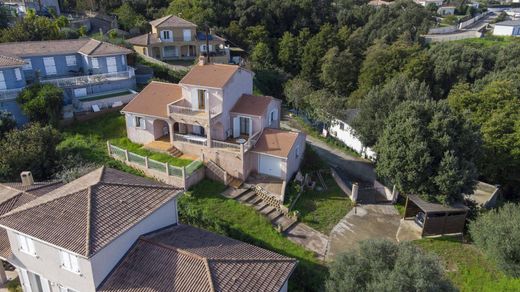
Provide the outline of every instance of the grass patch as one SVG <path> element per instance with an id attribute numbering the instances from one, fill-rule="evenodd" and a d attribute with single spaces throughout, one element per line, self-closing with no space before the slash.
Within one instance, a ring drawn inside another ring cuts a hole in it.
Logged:
<path id="1" fill-rule="evenodd" d="M 514 43 L 520 43 L 520 41 L 517 37 L 507 36 L 503 36 L 485 35 L 484 37 L 480 38 L 472 38 L 455 41 L 458 42 L 473 44 L 477 44 L 485 46 L 483 47 L 501 46 L 505 46 Z"/>
<path id="2" fill-rule="evenodd" d="M 337 149 L 349 155 L 360 158 L 362 157 L 359 154 L 347 146 L 342 142 L 335 138 L 330 136 L 324 137 L 319 133 L 317 129 L 310 125 L 302 118 L 298 116 L 293 116 L 289 123 L 292 127 L 297 129 L 312 137 L 317 139 L 327 144 L 333 148 Z"/>
<path id="3" fill-rule="evenodd" d="M 474 245 L 462 243 L 452 238 L 444 237 L 445 238 L 428 239 L 424 239 L 414 242 L 426 250 L 435 253 L 440 257 L 450 279 L 460 291 L 520 291 L 520 279 L 516 279 L 508 276 L 501 272 L 494 263 L 485 257 Z"/>
<path id="4" fill-rule="evenodd" d="M 163 153 L 151 151 L 142 147 L 142 145 L 131 142 L 128 138 L 124 137 L 122 138 L 114 139 L 110 140 L 111 144 L 129 151 L 142 156 L 146 156 L 151 159 L 161 162 L 165 163 L 169 163 L 170 165 L 175 166 L 181 167 L 189 165 L 193 160 L 179 158 Z"/>
<path id="5" fill-rule="evenodd" d="M 327 272 L 326 268 L 315 258 L 313 253 L 290 241 L 277 232 L 266 218 L 258 213 L 252 208 L 241 204 L 234 200 L 224 198 L 220 194 L 226 187 L 220 183 L 209 180 L 205 180 L 195 186 L 179 200 L 180 222 L 196 226 L 227 236 L 298 259 L 299 264 L 289 283 L 289 291 L 321 291 Z"/>
<path id="6" fill-rule="evenodd" d="M 406 198 L 405 198 L 402 196 L 398 196 L 398 198 L 395 204 L 394 205 L 395 209 L 397 210 L 400 215 L 401 219 L 404 215 L 405 211 Z"/>
<path id="7" fill-rule="evenodd" d="M 328 188 L 329 189 L 319 191 L 316 189 L 322 185 L 318 182 L 318 178 L 313 175 L 313 180 L 317 182 L 316 188 L 314 190 L 306 189 L 304 191 L 295 205 L 294 210 L 298 210 L 300 213 L 300 221 L 325 234 L 329 234 L 332 229 L 353 207 L 353 203 L 337 184 L 330 173 L 322 173 L 324 181 Z"/>

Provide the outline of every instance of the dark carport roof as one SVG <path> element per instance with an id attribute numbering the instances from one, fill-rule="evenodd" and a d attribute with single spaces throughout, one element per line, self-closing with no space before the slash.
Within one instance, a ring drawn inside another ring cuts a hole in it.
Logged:
<path id="1" fill-rule="evenodd" d="M 418 207 L 426 213 L 432 213 L 449 212 L 447 213 L 456 212 L 467 211 L 467 208 L 461 204 L 459 205 L 455 205 L 449 206 L 437 203 L 434 203 L 428 202 L 416 195 L 408 195 L 408 199 L 411 201 Z"/>

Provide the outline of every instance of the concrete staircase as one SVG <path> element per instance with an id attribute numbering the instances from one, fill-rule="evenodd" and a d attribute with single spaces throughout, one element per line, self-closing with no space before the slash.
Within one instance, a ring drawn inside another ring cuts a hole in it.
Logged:
<path id="1" fill-rule="evenodd" d="M 173 146 L 171 147 L 166 151 L 169 153 L 169 154 L 175 157 L 179 157 L 183 155 L 183 154 L 180 150 Z"/>
<path id="2" fill-rule="evenodd" d="M 228 174 L 227 175 L 227 181 L 228 185 L 236 189 L 239 189 L 243 184 L 243 180 L 241 180 L 232 176 Z"/>
<path id="3" fill-rule="evenodd" d="M 282 232 L 288 229 L 292 226 L 297 222 L 295 219 L 290 218 L 286 216 L 275 208 L 267 203 L 261 198 L 260 198 L 252 188 L 234 188 L 230 187 L 225 191 L 221 194 L 224 196 L 231 199 L 234 199 L 243 204 L 249 206 L 253 208 L 258 212 L 268 218 L 274 226 L 279 226 Z"/>

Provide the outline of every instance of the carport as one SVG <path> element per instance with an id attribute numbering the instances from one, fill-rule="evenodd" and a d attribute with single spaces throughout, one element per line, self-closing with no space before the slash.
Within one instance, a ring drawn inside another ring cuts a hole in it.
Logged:
<path id="1" fill-rule="evenodd" d="M 418 225 L 421 229 L 421 236 L 430 236 L 450 234 L 462 234 L 464 229 L 467 212 L 467 209 L 464 205 L 460 204 L 448 206 L 440 204 L 427 202 L 415 195 L 408 195 L 406 201 L 405 210 L 403 220 L 414 220 L 419 212 L 424 213 L 424 222 L 422 227 Z"/>

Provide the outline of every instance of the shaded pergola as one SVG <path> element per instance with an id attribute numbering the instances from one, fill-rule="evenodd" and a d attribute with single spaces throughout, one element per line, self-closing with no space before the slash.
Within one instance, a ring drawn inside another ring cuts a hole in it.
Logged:
<path id="1" fill-rule="evenodd" d="M 468 209 L 462 204 L 447 206 L 442 204 L 432 203 L 426 201 L 415 195 L 408 195 L 406 201 L 403 219 L 414 219 L 419 212 L 423 212 L 425 214 L 424 223 L 421 229 L 421 236 L 430 236 L 450 234 L 462 234 L 464 230 L 465 222 Z"/>

